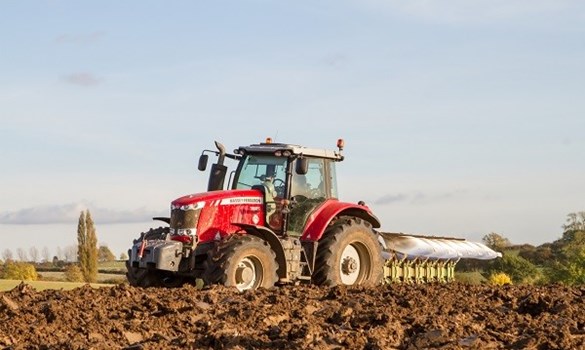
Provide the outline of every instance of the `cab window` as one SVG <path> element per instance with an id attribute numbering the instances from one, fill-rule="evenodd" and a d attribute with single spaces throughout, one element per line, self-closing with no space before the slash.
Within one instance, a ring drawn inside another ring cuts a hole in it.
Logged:
<path id="1" fill-rule="evenodd" d="M 324 179 L 324 159 L 308 159 L 308 171 L 306 175 L 293 174 L 293 182 L 291 188 L 291 196 L 297 196 L 297 195 L 308 198 L 315 198 L 326 197 L 326 185 Z"/>
<path id="2" fill-rule="evenodd" d="M 287 159 L 283 157 L 279 157 L 260 155 L 247 155 L 242 161 L 234 182 L 233 189 L 249 189 L 256 185 L 261 185 L 267 180 L 272 182 L 280 196 L 284 196 L 284 186 L 286 175 L 286 165 Z"/>

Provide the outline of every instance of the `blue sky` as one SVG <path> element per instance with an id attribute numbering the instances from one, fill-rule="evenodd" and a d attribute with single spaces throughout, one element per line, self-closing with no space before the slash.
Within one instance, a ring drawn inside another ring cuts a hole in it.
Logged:
<path id="1" fill-rule="evenodd" d="M 3 250 L 42 244 L 51 248 L 75 244 L 76 221 L 81 207 L 92 210 L 100 240 L 120 253 L 140 231 L 148 229 L 151 215 L 166 215 L 171 200 L 184 194 L 205 190 L 206 175 L 195 170 L 198 154 L 218 139 L 230 149 L 272 137 L 278 141 L 332 149 L 338 137 L 346 139 L 346 160 L 338 166 L 341 198 L 350 201 L 365 200 L 382 220 L 384 230 L 457 236 L 477 240 L 493 230 L 516 242 L 538 244 L 559 238 L 566 214 L 585 210 L 585 143 L 582 135 L 585 125 L 585 2 L 573 0 L 483 0 L 243 1 L 106 1 L 94 2 L 54 1 L 4 1 L 0 3 L 0 233 Z"/>

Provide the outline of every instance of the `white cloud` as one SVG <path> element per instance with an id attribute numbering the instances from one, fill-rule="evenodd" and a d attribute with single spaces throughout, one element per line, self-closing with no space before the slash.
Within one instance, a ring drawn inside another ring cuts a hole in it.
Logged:
<path id="1" fill-rule="evenodd" d="M 94 75 L 90 73 L 84 72 L 80 72 L 76 73 L 73 73 L 63 77 L 64 81 L 71 84 L 86 87 L 88 87 L 97 85 L 102 81 Z"/>
<path id="2" fill-rule="evenodd" d="M 120 223 L 143 222 L 159 214 L 144 208 L 140 208 L 133 210 L 117 210 L 95 207 L 86 203 L 69 203 L 71 204 L 40 206 L 21 209 L 16 211 L 0 213 L 0 224 L 12 224 L 16 225 L 39 224 L 73 223 L 77 222 L 81 211 L 89 209 L 95 222 L 99 224 Z"/>
<path id="3" fill-rule="evenodd" d="M 59 35 L 56 39 L 55 37 L 55 42 L 59 44 L 92 44 L 97 42 L 101 40 L 105 36 L 105 32 L 100 31 L 96 31 L 86 34 L 65 34 Z"/>
<path id="4" fill-rule="evenodd" d="M 404 201 L 408 199 L 408 196 L 403 194 L 387 194 L 379 198 L 374 201 L 374 204 L 381 205 L 389 204 Z"/>
<path id="5" fill-rule="evenodd" d="M 447 192 L 445 192 L 430 194 L 426 194 L 419 191 L 415 191 L 409 194 L 405 194 L 401 193 L 397 194 L 387 194 L 380 197 L 374 200 L 373 203 L 381 206 L 390 204 L 406 202 L 412 204 L 428 204 L 434 202 L 441 201 L 445 201 L 454 198 L 460 198 L 465 195 L 466 195 L 468 191 L 463 189 L 458 189 Z"/>

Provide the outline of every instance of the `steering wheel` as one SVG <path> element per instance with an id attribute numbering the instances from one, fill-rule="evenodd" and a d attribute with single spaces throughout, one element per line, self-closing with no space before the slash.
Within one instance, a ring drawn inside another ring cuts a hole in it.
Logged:
<path id="1" fill-rule="evenodd" d="M 268 177 L 264 174 L 263 174 L 259 176 L 254 176 L 254 178 L 258 179 L 263 182 L 267 180 Z"/>
<path id="2" fill-rule="evenodd" d="M 285 184 L 283 180 L 281 179 L 276 178 L 272 180 L 275 187 L 275 189 L 279 197 L 284 197 L 285 188 Z"/>

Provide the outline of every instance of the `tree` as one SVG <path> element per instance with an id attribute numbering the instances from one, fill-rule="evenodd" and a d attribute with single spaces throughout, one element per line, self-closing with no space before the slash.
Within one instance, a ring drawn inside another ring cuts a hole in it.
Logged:
<path id="1" fill-rule="evenodd" d="M 63 260 L 69 262 L 75 262 L 77 258 L 78 251 L 78 247 L 74 245 L 69 245 L 64 248 L 60 260 Z"/>
<path id="2" fill-rule="evenodd" d="M 559 282 L 571 285 L 585 284 L 585 248 L 578 250 L 571 250 L 567 253 L 566 260 L 562 262 L 555 262 L 547 271 L 547 275 L 551 283 L 552 282 Z"/>
<path id="3" fill-rule="evenodd" d="M 17 253 L 19 260 L 19 261 L 24 262 L 28 261 L 28 259 L 26 251 L 22 248 L 18 247 L 20 248 L 17 248 Z"/>
<path id="4" fill-rule="evenodd" d="M 120 255 L 119 259 L 122 260 L 128 260 L 128 255 L 124 252 L 123 251 Z"/>
<path id="5" fill-rule="evenodd" d="M 50 253 L 48 248 L 46 247 L 48 246 L 44 246 L 42 250 L 42 258 L 43 262 L 49 262 L 50 258 Z"/>
<path id="6" fill-rule="evenodd" d="M 577 284 L 585 284 L 585 212 L 569 213 L 565 225 L 562 226 L 564 230 L 562 238 L 552 243 L 552 245 L 555 255 L 555 259 L 548 262 L 547 276 L 551 282 L 559 282 L 572 285 Z"/>
<path id="7" fill-rule="evenodd" d="M 2 257 L 5 262 L 12 261 L 13 259 L 13 254 L 11 250 L 7 248 L 3 251 L 2 256 Z"/>
<path id="8" fill-rule="evenodd" d="M 566 246 L 570 245 L 577 248 L 578 251 L 581 247 L 585 247 L 585 212 L 580 212 L 576 213 L 570 213 L 567 215 L 566 224 L 562 225 L 564 231 L 561 239 L 554 242 L 563 249 Z"/>
<path id="9" fill-rule="evenodd" d="M 85 282 L 93 283 L 97 280 L 98 266 L 98 255 L 97 238 L 93 220 L 89 211 L 89 210 L 81 212 L 78 223 L 78 233 L 77 231 L 78 240 L 77 255 L 79 266 Z"/>
<path id="10" fill-rule="evenodd" d="M 107 246 L 108 245 L 102 245 L 99 247 L 98 256 L 98 261 L 101 262 L 107 262 L 116 260 L 115 256 Z"/>
<path id="11" fill-rule="evenodd" d="M 492 249 L 499 251 L 503 250 L 511 245 L 510 241 L 506 238 L 501 235 L 494 232 L 488 234 L 482 238 L 483 243 Z"/>
<path id="12" fill-rule="evenodd" d="M 59 259 L 58 256 L 54 256 L 52 260 L 52 264 L 54 267 L 63 268 L 61 267 L 65 266 L 65 261 Z"/>
<path id="13" fill-rule="evenodd" d="M 585 211 L 581 211 L 581 212 L 574 213 L 570 213 L 567 215 L 568 217 L 566 220 L 566 224 L 562 225 L 564 232 L 573 231 L 585 231 Z"/>
<path id="14" fill-rule="evenodd" d="M 88 270 L 89 272 L 88 279 L 87 277 L 86 282 L 96 282 L 98 273 L 98 242 L 94 223 L 89 210 L 86 210 L 86 217 L 87 239 L 88 244 L 87 248 L 89 260 Z"/>
<path id="15" fill-rule="evenodd" d="M 33 246 L 29 248 L 29 254 L 31 262 L 38 262 L 39 254 L 39 253 L 38 249 L 34 246 Z"/>

